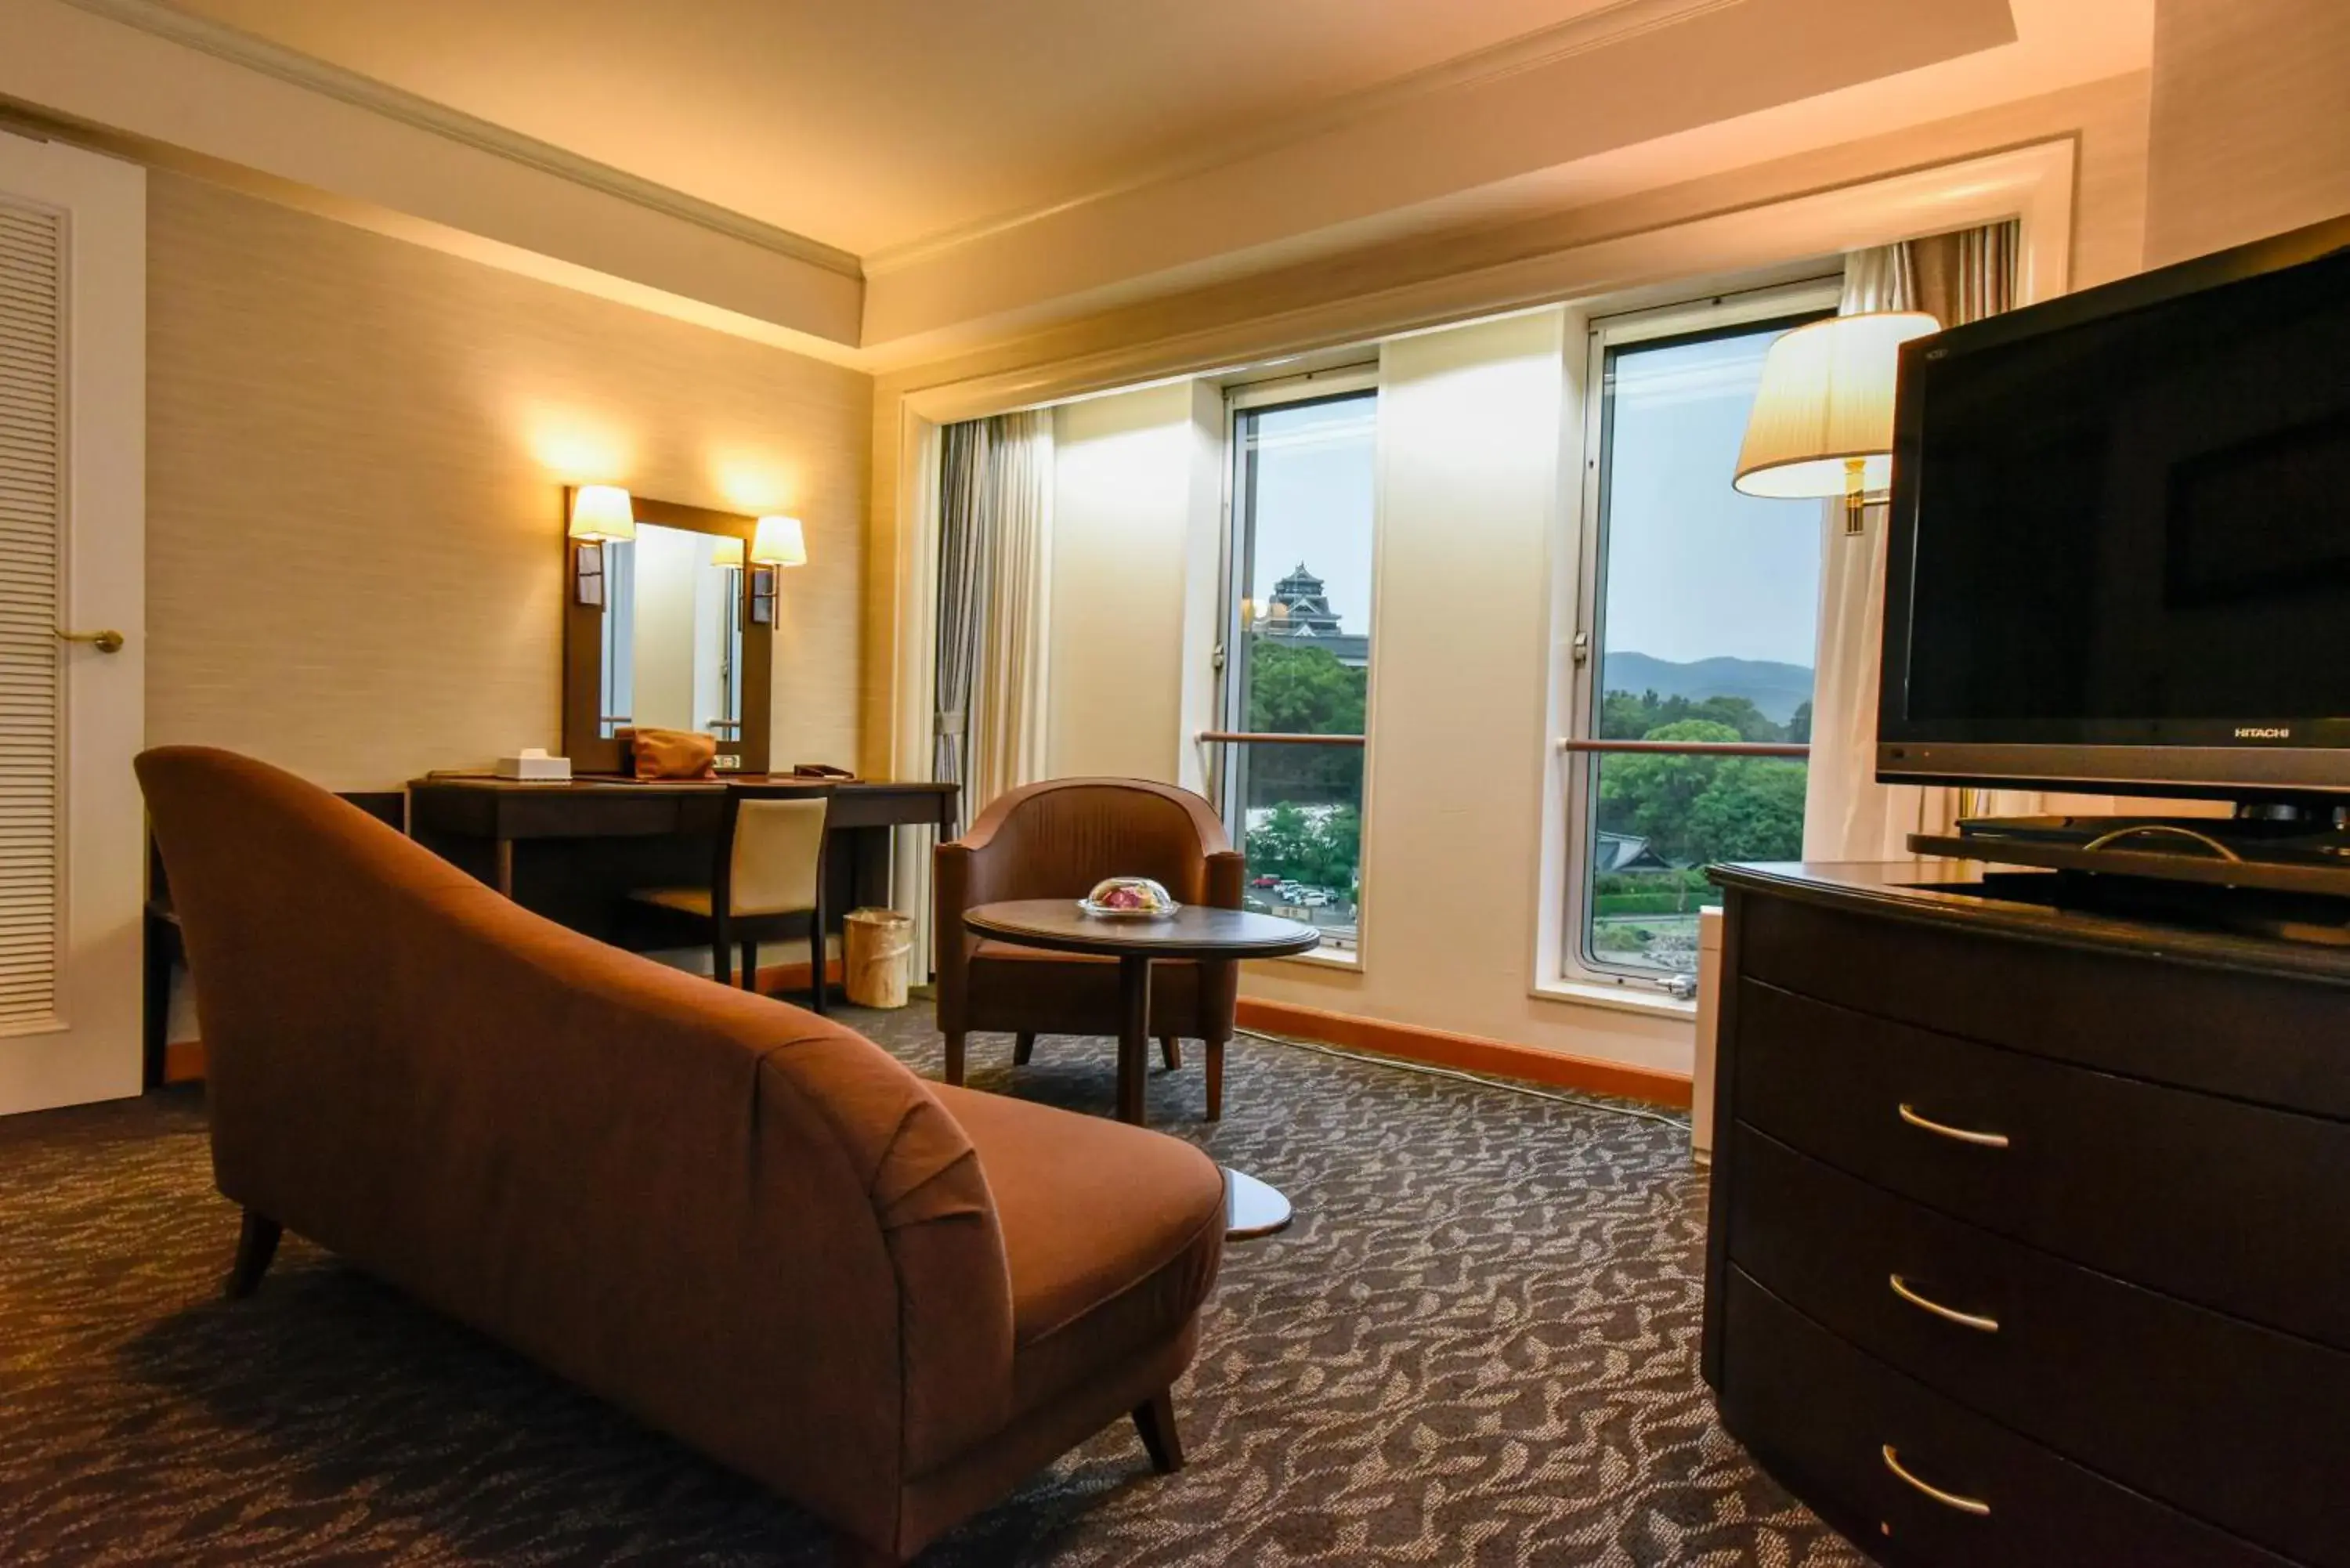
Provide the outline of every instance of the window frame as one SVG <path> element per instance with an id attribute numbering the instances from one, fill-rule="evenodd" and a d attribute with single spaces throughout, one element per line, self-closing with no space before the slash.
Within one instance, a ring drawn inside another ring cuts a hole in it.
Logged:
<path id="1" fill-rule="evenodd" d="M 1243 659 L 1235 656 L 1248 632 L 1242 615 L 1248 597 L 1243 576 L 1253 561 L 1252 521 L 1240 504 L 1240 471 L 1244 453 L 1237 429 L 1243 415 L 1268 410 L 1370 396 L 1376 414 L 1381 387 L 1377 360 L 1327 368 L 1268 380 L 1230 385 L 1224 388 L 1217 635 L 1211 650 L 1218 728 L 1196 737 L 1207 755 L 1204 772 L 1211 798 L 1235 847 L 1246 852 L 1244 809 L 1232 788 L 1238 748 L 1247 743 L 1245 693 L 1241 688 Z M 1327 944 L 1276 961 L 1321 965 L 1359 973 L 1364 970 L 1362 902 L 1358 898 L 1356 947 L 1340 950 Z M 1365 753 L 1363 799 L 1358 810 L 1362 867 L 1367 865 L 1371 831 L 1368 733 L 1370 719 L 1367 701 L 1362 735 L 1295 743 L 1358 746 Z M 1375 476 L 1372 526 L 1372 597 L 1376 606 L 1378 563 L 1378 486 Z M 1378 643 L 1374 621 L 1369 659 L 1376 665 Z"/>
<path id="2" fill-rule="evenodd" d="M 1567 642 L 1568 725 L 1552 746 L 1564 775 L 1558 938 L 1549 960 L 1563 984 L 1687 1003 L 1696 995 L 1695 977 L 1605 966 L 1586 952 L 1586 938 L 1594 879 L 1591 850 L 1601 753 L 1580 748 L 1592 740 L 1603 694 L 1597 689 L 1604 655 L 1606 515 L 1604 493 L 1612 400 L 1608 395 L 1607 363 L 1611 352 L 1629 348 L 1733 336 L 1775 321 L 1792 325 L 1834 314 L 1842 296 L 1840 274 L 1737 291 L 1718 291 L 1659 306 L 1589 316 L 1582 415 L 1580 498 L 1568 546 L 1574 571 L 1573 615 Z M 1726 742 L 1717 747 L 1690 745 L 1734 755 L 1748 749 Z"/>

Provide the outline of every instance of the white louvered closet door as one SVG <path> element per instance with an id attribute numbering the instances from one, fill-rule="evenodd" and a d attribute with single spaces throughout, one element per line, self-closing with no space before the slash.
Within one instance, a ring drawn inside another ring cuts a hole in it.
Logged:
<path id="1" fill-rule="evenodd" d="M 139 1003 L 144 823 L 130 763 L 143 732 L 144 182 L 141 171 L 87 152 L 0 134 L 0 1114 L 138 1093 L 141 1078 Z M 111 649 L 62 633 L 119 632 Z"/>
<path id="2" fill-rule="evenodd" d="M 50 1031 L 56 1026 L 63 952 L 65 691 L 56 630 L 62 614 L 66 416 L 64 214 L 15 204 L 0 195 L 0 1036 Z"/>

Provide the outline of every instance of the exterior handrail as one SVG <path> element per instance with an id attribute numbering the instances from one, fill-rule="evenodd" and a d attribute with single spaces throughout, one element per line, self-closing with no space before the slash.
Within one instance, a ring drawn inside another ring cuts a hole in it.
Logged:
<path id="1" fill-rule="evenodd" d="M 1196 739 L 1202 743 L 1246 743 L 1344 746 L 1361 747 L 1366 744 L 1366 736 L 1359 734 L 1320 734 L 1297 732 L 1243 732 L 1209 730 L 1198 732 Z"/>
<path id="2" fill-rule="evenodd" d="M 1592 753 L 1683 754 L 1807 758 L 1811 748 L 1805 742 L 1714 742 L 1559 738 L 1555 745 L 1562 753 Z"/>

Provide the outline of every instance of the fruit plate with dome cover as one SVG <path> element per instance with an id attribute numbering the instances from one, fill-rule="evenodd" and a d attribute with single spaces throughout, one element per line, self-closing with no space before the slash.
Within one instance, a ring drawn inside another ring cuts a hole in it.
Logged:
<path id="1" fill-rule="evenodd" d="M 1115 919 L 1152 919 L 1171 917 L 1181 909 L 1161 884 L 1150 878 L 1136 877 L 1113 877 L 1097 883 L 1087 897 L 1077 901 L 1079 909 L 1089 915 Z"/>

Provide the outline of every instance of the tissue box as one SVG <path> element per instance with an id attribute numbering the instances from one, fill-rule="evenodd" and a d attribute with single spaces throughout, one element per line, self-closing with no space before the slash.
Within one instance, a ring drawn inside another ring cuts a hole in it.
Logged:
<path id="1" fill-rule="evenodd" d="M 498 778 L 529 781 L 568 781 L 572 775 L 570 760 L 567 757 L 551 756 L 542 748 L 525 748 L 519 755 L 496 759 L 494 772 Z"/>

